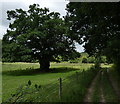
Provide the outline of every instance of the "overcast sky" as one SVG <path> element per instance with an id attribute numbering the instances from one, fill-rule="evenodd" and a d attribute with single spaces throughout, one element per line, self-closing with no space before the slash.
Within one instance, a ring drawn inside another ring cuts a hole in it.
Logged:
<path id="1" fill-rule="evenodd" d="M 51 11 L 59 12 L 61 15 L 61 17 L 65 15 L 66 13 L 66 9 L 65 11 L 66 5 L 68 2 L 67 0 L 0 0 L 0 40 L 6 32 L 7 28 L 8 28 L 9 24 L 11 21 L 9 21 L 5 18 L 7 18 L 7 10 L 13 10 L 17 8 L 21 8 L 25 10 L 28 10 L 29 5 L 32 4 L 36 3 L 40 5 L 40 7 L 43 7 L 41 8 L 45 7 L 49 8 L 50 12 Z M 77 44 L 76 47 L 77 47 L 77 51 L 82 52 L 83 50 L 83 48 Z"/>

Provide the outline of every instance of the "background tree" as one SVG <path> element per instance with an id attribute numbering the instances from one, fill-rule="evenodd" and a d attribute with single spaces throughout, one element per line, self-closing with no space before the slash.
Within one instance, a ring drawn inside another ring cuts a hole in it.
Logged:
<path id="1" fill-rule="evenodd" d="M 81 44 L 85 43 L 84 47 L 86 52 L 90 54 L 97 54 L 99 55 L 104 54 L 108 57 L 112 59 L 117 66 L 120 64 L 120 61 L 118 60 L 120 57 L 119 52 L 120 54 L 120 49 L 118 45 L 120 40 L 120 3 L 98 3 L 80 3 L 70 2 L 67 6 L 67 14 L 65 18 L 66 18 L 66 23 L 68 23 L 72 39 L 75 40 Z"/>
<path id="2" fill-rule="evenodd" d="M 49 12 L 49 9 L 45 8 L 39 8 L 39 6 L 38 4 L 34 4 L 29 6 L 29 10 L 27 11 L 25 11 L 21 9 L 12 10 L 7 12 L 8 16 L 8 20 L 14 19 L 14 22 L 9 24 L 9 30 L 7 30 L 7 34 L 4 35 L 3 40 L 3 58 L 6 58 L 11 57 L 12 61 L 16 61 L 18 58 L 19 60 L 25 55 L 31 56 L 29 57 L 31 58 L 38 59 L 40 64 L 40 68 L 44 70 L 48 70 L 50 65 L 50 61 L 55 61 L 58 56 L 69 59 L 72 53 L 76 53 L 75 48 L 74 42 L 67 36 L 68 29 L 65 24 L 63 19 L 60 18 L 60 14 L 56 12 Z"/>

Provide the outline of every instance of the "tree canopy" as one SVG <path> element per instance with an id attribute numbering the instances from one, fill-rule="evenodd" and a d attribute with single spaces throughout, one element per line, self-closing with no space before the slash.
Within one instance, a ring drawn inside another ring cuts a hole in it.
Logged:
<path id="1" fill-rule="evenodd" d="M 119 57 L 120 59 L 120 45 L 119 47 L 120 39 L 120 5 L 119 1 L 118 3 L 112 2 L 111 4 L 110 2 L 106 3 L 91 3 L 93 2 L 85 3 L 80 3 L 70 2 L 67 6 L 67 11 L 66 22 L 68 23 L 70 32 L 72 38 L 81 44 L 85 43 L 84 47 L 86 52 L 90 53 L 88 54 L 93 54 L 97 53 L 104 54 L 108 57 L 112 59 L 115 63 L 120 64 Z"/>
<path id="2" fill-rule="evenodd" d="M 75 50 L 75 45 L 73 41 L 68 36 L 68 29 L 65 24 L 63 19 L 60 18 L 60 14 L 57 12 L 50 12 L 48 8 L 39 8 L 39 6 L 38 4 L 34 4 L 29 6 L 29 10 L 27 11 L 25 11 L 21 9 L 12 10 L 7 12 L 8 18 L 6 19 L 10 20 L 13 19 L 13 23 L 10 23 L 9 28 L 3 38 L 3 58 L 7 58 L 11 60 L 8 61 L 20 61 L 24 58 L 23 57 L 27 55 L 29 60 L 33 58 L 36 59 L 38 59 L 40 64 L 41 69 L 49 69 L 50 63 L 50 61 L 56 60 L 56 58 L 61 57 L 65 59 L 73 58 L 77 55 L 73 55 L 73 53 L 76 54 L 78 53 Z"/>

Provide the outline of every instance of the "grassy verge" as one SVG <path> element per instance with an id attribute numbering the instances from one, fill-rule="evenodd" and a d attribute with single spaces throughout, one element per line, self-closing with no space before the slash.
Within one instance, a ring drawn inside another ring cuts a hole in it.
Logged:
<path id="1" fill-rule="evenodd" d="M 84 72 L 78 73 L 78 75 L 74 74 L 75 75 L 72 75 L 70 79 L 71 79 L 69 84 L 66 85 L 63 90 L 63 95 L 62 102 L 83 102 L 84 97 L 87 92 L 87 90 L 90 84 L 98 71 L 99 70 L 90 69 Z"/>
<path id="2" fill-rule="evenodd" d="M 92 102 L 100 102 L 100 90 L 101 84 L 100 86 L 101 82 L 100 84 L 101 80 L 101 77 L 99 72 L 99 75 L 95 83 L 94 90 L 93 89 L 92 99 L 91 97 Z"/>
<path id="3" fill-rule="evenodd" d="M 105 99 L 106 102 L 117 102 L 117 100 L 118 100 L 116 95 L 113 89 L 113 87 L 112 87 L 107 74 L 106 70 L 102 70 L 104 71 L 104 73 L 102 77 L 103 91 L 103 92 Z"/>
<path id="4" fill-rule="evenodd" d="M 109 73 L 112 77 L 112 80 L 115 82 L 119 89 L 120 87 L 120 73 L 118 73 L 116 69 L 113 67 L 111 68 L 110 69 Z"/>

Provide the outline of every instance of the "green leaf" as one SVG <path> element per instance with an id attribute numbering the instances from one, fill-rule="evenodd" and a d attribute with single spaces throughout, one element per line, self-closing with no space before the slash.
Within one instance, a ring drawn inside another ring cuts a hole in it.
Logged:
<path id="1" fill-rule="evenodd" d="M 31 85 L 31 81 L 29 79 L 28 83 L 29 87 Z"/>
<path id="2" fill-rule="evenodd" d="M 40 84 L 38 88 L 41 88 L 41 86 Z"/>
<path id="3" fill-rule="evenodd" d="M 35 88 L 38 88 L 38 86 L 39 85 L 35 84 Z"/>

